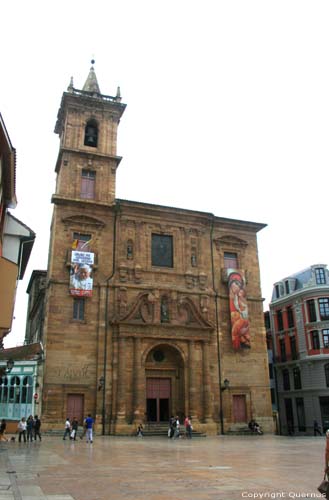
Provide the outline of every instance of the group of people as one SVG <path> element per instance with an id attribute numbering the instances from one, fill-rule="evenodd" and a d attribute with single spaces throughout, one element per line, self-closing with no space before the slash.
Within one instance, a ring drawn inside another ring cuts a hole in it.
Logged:
<path id="1" fill-rule="evenodd" d="M 175 439 L 180 437 L 181 433 L 180 429 L 181 427 L 180 423 L 179 418 L 178 416 L 171 416 L 169 422 L 168 437 L 171 438 Z M 187 438 L 191 439 L 192 437 L 192 431 L 193 429 L 191 421 L 191 416 L 186 416 L 184 420 L 185 436 Z"/>
<path id="2" fill-rule="evenodd" d="M 64 431 L 63 440 L 66 440 L 66 437 L 69 436 L 69 439 L 76 441 L 77 436 L 78 432 L 79 423 L 77 418 L 75 416 L 71 422 L 68 416 L 65 422 L 65 426 Z M 90 414 L 88 414 L 84 421 L 83 427 L 83 431 L 80 437 L 81 441 L 86 435 L 86 443 L 93 443 L 93 427 L 94 421 Z"/>
<path id="3" fill-rule="evenodd" d="M 22 417 L 18 424 L 16 433 L 18 433 L 18 438 L 19 442 L 36 441 L 38 437 L 41 442 L 41 435 L 40 431 L 41 427 L 41 421 L 38 415 L 30 415 L 26 420 L 26 417 Z M 7 424 L 5 419 L 2 419 L 0 426 L 0 441 L 8 441 L 6 434 Z M 14 437 L 11 439 L 15 439 Z"/>

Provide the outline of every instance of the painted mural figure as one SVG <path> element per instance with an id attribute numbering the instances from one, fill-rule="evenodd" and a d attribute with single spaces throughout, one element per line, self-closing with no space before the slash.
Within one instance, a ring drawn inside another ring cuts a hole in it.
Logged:
<path id="1" fill-rule="evenodd" d="M 231 324 L 232 341 L 234 349 L 245 348 L 250 348 L 249 316 L 245 289 L 244 280 L 240 272 L 234 271 L 229 276 L 228 280 L 230 304 Z"/>

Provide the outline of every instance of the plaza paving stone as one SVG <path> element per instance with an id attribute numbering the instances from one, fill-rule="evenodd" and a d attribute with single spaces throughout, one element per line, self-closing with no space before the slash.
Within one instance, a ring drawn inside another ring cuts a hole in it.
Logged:
<path id="1" fill-rule="evenodd" d="M 223 500 L 301 498 L 322 498 L 316 489 L 323 477 L 325 437 L 288 437 L 263 435 L 265 436 L 216 436 L 189 440 L 181 439 L 122 437 L 96 436 L 93 445 L 80 440 L 73 442 L 52 436 L 44 436 L 43 441 L 23 444 L 15 442 L 0 443 L 0 500 L 117 500 L 121 499 L 144 500 Z"/>

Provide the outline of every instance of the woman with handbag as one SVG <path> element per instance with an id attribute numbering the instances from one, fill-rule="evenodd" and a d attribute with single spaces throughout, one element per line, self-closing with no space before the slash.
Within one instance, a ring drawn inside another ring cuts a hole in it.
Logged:
<path id="1" fill-rule="evenodd" d="M 318 491 L 322 494 L 324 498 L 329 499 L 329 483 L 328 479 L 329 471 L 329 428 L 326 432 L 326 440 L 325 457 L 324 478 L 319 487 L 318 486 Z"/>

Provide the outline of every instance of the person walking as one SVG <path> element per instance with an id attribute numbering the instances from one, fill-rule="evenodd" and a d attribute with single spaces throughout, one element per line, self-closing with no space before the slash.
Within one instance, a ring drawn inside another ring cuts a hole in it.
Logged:
<path id="1" fill-rule="evenodd" d="M 326 436 L 326 440 L 325 455 L 325 465 L 324 472 L 328 474 L 329 474 L 329 429 L 327 429 L 325 436 Z"/>
<path id="2" fill-rule="evenodd" d="M 184 421 L 185 433 L 187 438 L 191 439 L 192 437 L 192 431 L 191 416 L 187 416 Z"/>
<path id="3" fill-rule="evenodd" d="M 93 425 L 94 421 L 90 414 L 89 413 L 86 419 L 85 418 L 86 430 L 86 442 L 89 443 L 87 442 L 93 443 Z"/>
<path id="4" fill-rule="evenodd" d="M 28 441 L 32 442 L 33 440 L 34 422 L 34 419 L 32 415 L 30 415 L 27 420 L 26 424 L 27 434 L 27 441 Z"/>
<path id="5" fill-rule="evenodd" d="M 322 436 L 321 430 L 319 425 L 317 421 L 318 420 L 314 420 L 313 425 L 314 435 L 315 437 L 317 433 L 318 434 L 321 436 Z"/>
<path id="6" fill-rule="evenodd" d="M 174 425 L 175 427 L 173 439 L 179 438 L 180 436 L 180 423 L 179 418 L 177 415 L 175 418 Z"/>
<path id="7" fill-rule="evenodd" d="M 71 431 L 70 438 L 70 439 L 75 441 L 76 439 L 77 434 L 78 430 L 78 421 L 76 417 L 74 417 L 72 421 Z"/>
<path id="8" fill-rule="evenodd" d="M 71 429 L 71 424 L 69 419 L 67 416 L 65 423 L 65 427 L 64 431 L 63 440 L 65 440 L 67 435 L 70 437 Z"/>
<path id="9" fill-rule="evenodd" d="M 38 436 L 40 441 L 41 441 L 41 435 L 40 431 L 41 425 L 41 421 L 38 416 L 39 415 L 35 415 L 34 420 L 34 437 L 35 441 L 37 440 L 37 436 Z"/>
<path id="10" fill-rule="evenodd" d="M 19 442 L 21 442 L 22 438 L 23 435 L 23 439 L 25 443 L 26 441 L 26 431 L 27 427 L 26 418 L 24 417 L 22 417 L 18 424 L 18 427 L 17 427 L 19 434 Z"/>

